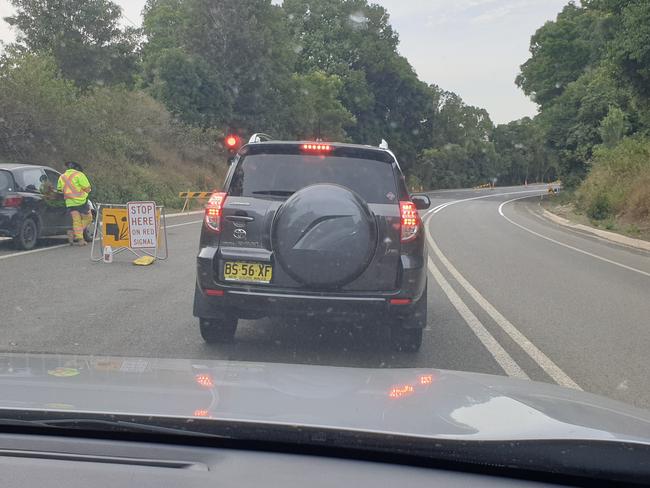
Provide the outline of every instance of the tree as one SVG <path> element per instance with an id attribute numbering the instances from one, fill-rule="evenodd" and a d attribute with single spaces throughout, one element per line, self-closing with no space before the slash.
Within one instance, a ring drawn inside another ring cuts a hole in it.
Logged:
<path id="1" fill-rule="evenodd" d="M 339 98 L 342 87 L 342 83 L 339 77 L 335 75 L 328 75 L 318 70 L 305 75 L 294 75 L 295 89 L 296 95 L 293 99 L 292 122 L 292 132 L 298 139 L 307 139 L 322 138 L 326 140 L 346 140 L 345 128 L 352 126 L 355 122 L 354 116 L 344 107 Z"/>
<path id="2" fill-rule="evenodd" d="M 606 117 L 601 121 L 598 132 L 605 146 L 612 149 L 615 146 L 622 140 L 626 133 L 627 129 L 627 123 L 625 113 L 619 108 L 615 106 L 611 106 Z"/>
<path id="3" fill-rule="evenodd" d="M 16 15 L 4 19 L 18 30 L 17 42 L 19 47 L 30 52 L 51 54 L 55 60 L 65 78 L 73 80 L 80 88 L 87 88 L 92 85 L 101 85 L 123 83 L 129 85 L 133 84 L 137 64 L 136 49 L 138 37 L 135 29 L 120 29 L 119 22 L 121 11 L 119 6 L 109 0 L 10 0 L 16 9 Z"/>
<path id="4" fill-rule="evenodd" d="M 283 13 L 280 7 L 272 5 L 270 0 L 149 0 L 144 10 L 144 32 L 148 40 L 143 50 L 146 87 L 186 120 L 208 123 L 224 123 L 243 131 L 264 131 L 280 136 L 285 135 L 291 119 L 287 103 L 293 84 L 292 75 L 296 56 L 291 47 Z M 188 79 L 178 74 L 175 65 L 189 69 Z"/>
<path id="5" fill-rule="evenodd" d="M 420 81 L 408 61 L 397 53 L 398 37 L 390 25 L 388 12 L 381 6 L 368 4 L 367 0 L 326 0 L 315 2 L 304 0 L 286 0 L 282 6 L 287 15 L 294 49 L 297 53 L 296 70 L 303 75 L 315 71 L 338 76 L 343 84 L 340 99 L 348 111 L 353 114 L 357 122 L 346 131 L 353 142 L 372 144 L 378 144 L 381 139 L 386 139 L 407 170 L 414 165 L 417 154 L 430 145 L 430 122 L 433 109 L 434 93 L 426 84 Z"/>

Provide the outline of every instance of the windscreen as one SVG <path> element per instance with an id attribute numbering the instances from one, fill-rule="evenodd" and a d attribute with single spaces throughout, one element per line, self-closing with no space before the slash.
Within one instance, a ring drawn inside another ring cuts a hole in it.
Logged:
<path id="1" fill-rule="evenodd" d="M 367 203 L 396 203 L 397 197 L 396 182 L 391 164 L 382 161 L 321 155 L 295 154 L 258 154 L 244 157 L 238 164 L 229 187 L 229 194 L 233 196 L 256 197 L 285 197 L 307 186 L 322 183 L 338 184 L 357 192 Z"/>
<path id="2" fill-rule="evenodd" d="M 10 189 L 13 183 L 12 177 L 11 175 L 8 171 L 4 170 L 0 170 L 0 191 L 4 191 Z"/>
<path id="3" fill-rule="evenodd" d="M 8 409 L 78 412 L 143 413 L 152 425 L 165 415 L 322 426 L 463 440 L 601 437 L 650 441 L 650 0 L 0 0 L 0 169 L 0 209 L 0 413 L 0 432 Z M 532 473 L 554 468 L 540 447 L 539 456 L 520 456 Z M 575 449 L 603 472 L 617 464 Z M 432 442 L 430 453 L 452 452 L 470 465 L 466 449 L 440 449 Z M 338 437 L 335 432 L 307 437 L 324 446 Z M 392 435 L 374 444 L 390 450 Z M 267 441 L 276 428 L 256 432 Z M 508 457 L 492 466 L 510 466 Z"/>

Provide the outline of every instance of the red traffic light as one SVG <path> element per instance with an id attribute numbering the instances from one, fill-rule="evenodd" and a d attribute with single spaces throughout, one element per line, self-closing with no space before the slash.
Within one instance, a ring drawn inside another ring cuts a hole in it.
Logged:
<path id="1" fill-rule="evenodd" d="M 233 151 L 238 150 L 241 145 L 241 140 L 238 135 L 233 134 L 231 134 L 226 136 L 225 141 L 225 145 L 228 150 Z"/>

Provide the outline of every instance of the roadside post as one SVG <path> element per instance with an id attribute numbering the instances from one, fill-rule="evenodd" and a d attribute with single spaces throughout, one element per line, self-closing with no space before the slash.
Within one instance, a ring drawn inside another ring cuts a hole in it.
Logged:
<path id="1" fill-rule="evenodd" d="M 138 259 L 148 256 L 154 260 L 166 260 L 168 256 L 167 231 L 165 207 L 150 201 L 130 202 L 126 204 L 100 204 L 97 211 L 98 221 L 95 227 L 91 249 L 91 261 L 96 262 L 104 260 L 104 250 L 108 245 L 112 250 L 112 257 L 126 251 L 132 253 Z M 99 252 L 95 251 L 96 247 L 100 247 Z M 96 246 L 97 241 L 100 245 Z"/>

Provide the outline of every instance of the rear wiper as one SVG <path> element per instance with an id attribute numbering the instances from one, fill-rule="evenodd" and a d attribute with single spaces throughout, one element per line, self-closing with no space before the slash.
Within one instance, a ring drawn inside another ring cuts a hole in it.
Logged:
<path id="1" fill-rule="evenodd" d="M 253 191 L 252 194 L 257 195 L 261 195 L 282 196 L 289 196 L 293 195 L 296 191 L 284 190 L 263 190 L 259 191 Z"/>

